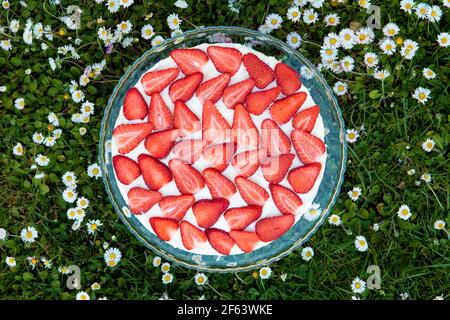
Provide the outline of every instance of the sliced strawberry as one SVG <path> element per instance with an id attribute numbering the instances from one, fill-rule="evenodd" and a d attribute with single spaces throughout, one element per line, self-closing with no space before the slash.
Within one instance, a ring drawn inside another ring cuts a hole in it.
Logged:
<path id="1" fill-rule="evenodd" d="M 123 108 L 123 114 L 127 120 L 131 120 L 144 119 L 147 114 L 148 110 L 147 104 L 145 100 L 137 89 L 134 87 L 127 91 L 124 99 Z"/>
<path id="2" fill-rule="evenodd" d="M 169 68 L 163 70 L 147 72 L 142 78 L 141 81 L 144 91 L 148 96 L 152 95 L 155 92 L 162 92 L 172 81 L 176 79 L 179 73 L 179 68 Z"/>
<path id="3" fill-rule="evenodd" d="M 266 181 L 276 184 L 282 181 L 286 175 L 288 171 L 291 166 L 295 156 L 294 154 L 281 154 L 283 155 L 276 156 L 265 160 L 261 167 L 263 175 Z"/>
<path id="4" fill-rule="evenodd" d="M 153 125 L 150 123 L 139 123 L 137 124 L 123 124 L 116 127 L 113 131 L 113 137 L 116 143 L 119 153 L 126 154 L 136 148 L 139 143 L 143 140 L 151 133 L 153 129 Z"/>
<path id="5" fill-rule="evenodd" d="M 284 63 L 278 63 L 275 67 L 275 76 L 277 83 L 282 89 L 282 93 L 287 96 L 292 94 L 296 92 L 302 85 L 299 74 L 293 69 Z"/>
<path id="6" fill-rule="evenodd" d="M 171 58 L 173 59 L 180 69 L 185 75 L 190 75 L 197 72 L 200 72 L 202 68 L 206 65 L 209 60 L 208 56 L 202 50 L 196 49 L 173 49 L 170 54 Z"/>
<path id="7" fill-rule="evenodd" d="M 265 63 L 254 54 L 253 53 L 249 53 L 243 56 L 243 62 L 245 67 L 251 78 L 255 80 L 255 85 L 261 89 L 265 87 L 269 84 L 274 81 L 274 73 L 272 69 Z"/>
<path id="8" fill-rule="evenodd" d="M 210 145 L 209 147 L 205 148 L 203 152 L 203 156 L 204 160 L 208 163 L 209 167 L 213 168 L 221 172 L 225 170 L 232 159 L 235 151 L 235 147 L 233 143 L 221 143 L 223 144 Z"/>
<path id="9" fill-rule="evenodd" d="M 160 239 L 166 241 L 170 241 L 171 239 L 175 234 L 179 227 L 178 220 L 167 218 L 153 217 L 149 219 L 150 223 L 151 226 L 153 230 Z"/>
<path id="10" fill-rule="evenodd" d="M 231 230 L 242 230 L 255 221 L 261 217 L 262 211 L 262 207 L 258 206 L 248 206 L 244 207 L 234 208 L 229 209 L 224 213 L 224 217 L 228 224 Z"/>
<path id="11" fill-rule="evenodd" d="M 203 228 L 208 228 L 215 224 L 220 217 L 223 212 L 227 209 L 229 205 L 229 200 L 221 198 L 216 199 L 203 199 L 198 201 L 193 205 L 192 210 L 195 217 L 198 225 Z"/>
<path id="12" fill-rule="evenodd" d="M 292 143 L 294 147 L 301 162 L 305 164 L 316 162 L 325 152 L 326 147 L 323 141 L 319 138 L 311 134 L 298 129 L 291 132 L 291 137 Z"/>
<path id="13" fill-rule="evenodd" d="M 201 82 L 203 78 L 203 73 L 194 73 L 190 75 L 180 79 L 173 82 L 169 89 L 169 95 L 173 103 L 179 100 L 185 102 L 189 100 L 194 94 L 197 88 Z"/>
<path id="14" fill-rule="evenodd" d="M 207 53 L 209 57 L 218 71 L 222 73 L 227 73 L 233 75 L 239 70 L 242 60 L 242 55 L 240 51 L 234 48 L 225 47 L 217 46 L 209 46 L 207 49 Z"/>
<path id="15" fill-rule="evenodd" d="M 236 188 L 234 184 L 217 170 L 210 168 L 206 168 L 202 173 L 208 188 L 213 199 L 214 198 L 223 198 L 228 199 L 232 197 L 236 192 Z"/>
<path id="16" fill-rule="evenodd" d="M 287 178 L 290 185 L 291 185 L 295 192 L 300 193 L 304 193 L 309 192 L 314 185 L 319 174 L 321 169 L 321 163 L 312 163 L 304 166 L 295 168 L 291 170 L 288 174 Z"/>
<path id="17" fill-rule="evenodd" d="M 194 226 L 190 223 L 186 221 L 182 221 L 180 224 L 180 232 L 182 241 L 184 246 L 187 250 L 191 250 L 199 246 L 200 246 L 207 241 L 207 238 L 203 231 L 202 231 Z"/>
<path id="18" fill-rule="evenodd" d="M 215 228 L 210 228 L 205 231 L 207 237 L 209 242 L 214 249 L 218 252 L 224 255 L 229 255 L 233 246 L 235 244 L 233 240 L 229 235 L 228 233 L 223 230 Z"/>
<path id="19" fill-rule="evenodd" d="M 179 129 L 169 129 L 167 130 L 159 131 L 151 134 L 146 138 L 145 143 L 145 147 L 151 156 L 159 159 L 167 157 L 175 143 L 176 140 L 179 136 Z"/>
<path id="20" fill-rule="evenodd" d="M 289 189 L 277 184 L 270 184 L 269 186 L 272 196 L 273 201 L 282 214 L 286 215 L 287 214 L 296 215 L 302 205 L 302 201 L 300 197 L 294 192 Z"/>
<path id="21" fill-rule="evenodd" d="M 247 151 L 236 154 L 231 163 L 235 170 L 237 175 L 245 177 L 249 177 L 253 175 L 257 171 L 261 164 L 261 157 L 265 152 L 264 150 L 254 149 L 256 150 Z"/>
<path id="22" fill-rule="evenodd" d="M 113 166 L 115 170 L 116 175 L 119 181 L 123 184 L 128 185 L 140 176 L 140 170 L 138 164 L 133 160 L 125 156 L 119 155 L 113 156 Z"/>
<path id="23" fill-rule="evenodd" d="M 203 139 L 209 143 L 220 143 L 226 141 L 230 134 L 231 128 L 229 124 L 217 109 L 212 102 L 208 101 L 203 105 L 202 122 L 202 135 Z"/>
<path id="24" fill-rule="evenodd" d="M 271 217 L 259 220 L 256 224 L 255 230 L 260 240 L 264 242 L 268 242 L 277 239 L 289 230 L 295 221 L 295 217 L 292 215 L 285 215 L 279 216 Z"/>
<path id="25" fill-rule="evenodd" d="M 169 167 L 174 177 L 178 190 L 183 194 L 194 194 L 204 188 L 205 184 L 202 175 L 198 171 L 188 164 L 179 159 L 173 159 L 169 161 Z"/>
<path id="26" fill-rule="evenodd" d="M 266 190 L 254 182 L 244 177 L 239 176 L 235 178 L 235 182 L 241 196 L 248 205 L 254 205 L 258 206 L 263 207 L 265 203 L 269 198 L 269 195 Z"/>
<path id="27" fill-rule="evenodd" d="M 313 130 L 317 118 L 320 112 L 320 107 L 316 105 L 314 105 L 314 106 L 299 112 L 294 117 L 292 121 L 292 124 L 295 129 L 299 129 L 309 133 Z"/>
<path id="28" fill-rule="evenodd" d="M 184 102 L 180 101 L 176 101 L 174 108 L 174 127 L 180 129 L 180 135 L 185 136 L 201 130 L 201 123 L 198 117 L 186 106 Z"/>
<path id="29" fill-rule="evenodd" d="M 170 195 L 172 196 L 167 196 L 163 198 L 159 201 L 159 206 L 162 212 L 166 217 L 174 219 L 179 221 L 183 219 L 188 209 L 192 207 L 195 202 L 194 196 L 190 195 Z"/>
<path id="30" fill-rule="evenodd" d="M 276 156 L 281 154 L 285 154 L 290 152 L 291 148 L 291 143 L 289 138 L 280 128 L 275 121 L 269 119 L 265 119 L 261 125 L 261 142 L 262 148 L 266 150 L 269 157 Z"/>
<path id="31" fill-rule="evenodd" d="M 161 200 L 162 196 L 159 192 L 136 187 L 129 190 L 127 195 L 131 211 L 135 214 L 138 215 L 145 213 L 150 210 L 153 206 Z"/>
<path id="32" fill-rule="evenodd" d="M 175 144 L 172 150 L 173 155 L 176 159 L 180 159 L 189 164 L 195 163 L 202 155 L 203 149 L 206 144 L 203 140 L 199 139 L 191 139 L 187 140 L 183 140 Z"/>
<path id="33" fill-rule="evenodd" d="M 250 113 L 257 115 L 261 115 L 269 106 L 279 95 L 281 91 L 281 87 L 276 87 L 261 91 L 254 92 L 247 96 L 245 101 L 247 109 Z"/>
<path id="34" fill-rule="evenodd" d="M 223 102 L 228 109 L 233 109 L 236 104 L 245 102 L 247 96 L 250 94 L 254 87 L 255 83 L 253 79 L 246 79 L 248 80 L 241 81 L 230 86 L 225 89 L 223 93 Z"/>
<path id="35" fill-rule="evenodd" d="M 270 113 L 272 118 L 277 122 L 282 124 L 288 122 L 295 114 L 303 104 L 305 101 L 307 96 L 305 92 L 301 92 L 294 94 L 282 99 L 275 101 L 272 105 L 270 109 Z"/>
<path id="36" fill-rule="evenodd" d="M 152 190 L 158 190 L 171 181 L 173 177 L 169 169 L 166 165 L 155 158 L 145 154 L 140 154 L 138 157 L 138 162 L 145 184 Z"/>
<path id="37" fill-rule="evenodd" d="M 235 107 L 233 119 L 232 130 L 232 138 L 234 143 L 236 143 L 238 149 L 243 150 L 248 150 L 253 149 L 258 147 L 259 143 L 259 134 L 258 130 L 253 121 L 251 117 L 245 108 L 242 104 L 237 104 Z"/>
<path id="38" fill-rule="evenodd" d="M 229 235 L 238 246 L 240 249 L 246 253 L 249 253 L 253 251 L 256 247 L 260 240 L 259 239 L 258 235 L 254 232 L 245 231 L 231 230 L 229 233 Z"/>
<path id="39" fill-rule="evenodd" d="M 230 80 L 230 75 L 226 74 L 221 74 L 221 75 L 206 81 L 200 84 L 196 92 L 197 97 L 202 104 L 208 100 L 215 103 L 221 98 L 225 88 L 227 87 Z"/>
<path id="40" fill-rule="evenodd" d="M 166 104 L 163 99 L 159 93 L 152 93 L 151 98 L 149 109 L 149 122 L 153 124 L 154 130 L 162 130 L 169 129 L 173 127 L 173 122 L 172 115 Z"/>

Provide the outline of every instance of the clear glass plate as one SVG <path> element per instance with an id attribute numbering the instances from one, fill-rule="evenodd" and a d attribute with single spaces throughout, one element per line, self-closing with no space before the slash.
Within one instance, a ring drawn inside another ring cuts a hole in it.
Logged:
<path id="1" fill-rule="evenodd" d="M 181 36 L 164 41 L 161 45 L 146 52 L 129 67 L 114 89 L 104 113 L 100 132 L 99 153 L 99 160 L 103 174 L 103 179 L 109 198 L 118 214 L 133 235 L 149 248 L 165 259 L 186 267 L 202 271 L 215 272 L 233 272 L 244 271 L 267 265 L 280 259 L 300 246 L 312 236 L 327 217 L 338 196 L 344 176 L 347 153 L 344 125 L 340 109 L 332 91 L 322 76 L 312 64 L 298 52 L 279 40 L 256 31 L 238 27 L 209 27 L 186 32 Z M 204 43 L 230 42 L 249 45 L 254 49 L 284 62 L 299 72 L 302 66 L 306 66 L 312 71 L 313 75 L 311 79 L 302 79 L 303 84 L 310 92 L 314 100 L 321 108 L 321 112 L 326 132 L 325 140 L 328 155 L 323 178 L 314 202 L 319 204 L 322 209 L 320 217 L 314 221 L 308 221 L 301 219 L 283 236 L 269 244 L 248 254 L 240 254 L 228 256 L 216 255 L 200 255 L 176 248 L 161 240 L 155 235 L 144 227 L 133 215 L 128 216 L 123 212 L 122 208 L 127 206 L 118 188 L 113 169 L 110 148 L 110 143 L 115 122 L 120 110 L 125 94 L 138 80 L 143 73 L 159 61 L 167 57 L 173 49 L 183 47 L 192 47 Z"/>

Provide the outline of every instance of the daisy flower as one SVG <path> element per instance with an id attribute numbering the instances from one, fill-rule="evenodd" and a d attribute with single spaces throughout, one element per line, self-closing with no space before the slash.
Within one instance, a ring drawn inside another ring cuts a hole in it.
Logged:
<path id="1" fill-rule="evenodd" d="M 359 134 L 357 130 L 355 129 L 347 129 L 346 132 L 346 141 L 350 143 L 352 143 L 356 142 L 359 137 Z"/>
<path id="2" fill-rule="evenodd" d="M 8 234 L 6 230 L 4 228 L 0 228 L 0 240 L 5 240 Z"/>
<path id="3" fill-rule="evenodd" d="M 47 117 L 48 120 L 50 124 L 52 124 L 54 126 L 58 127 L 60 124 L 58 119 L 55 113 L 54 112 L 50 112 Z"/>
<path id="4" fill-rule="evenodd" d="M 21 143 L 17 143 L 13 148 L 12 151 L 15 156 L 22 156 L 23 154 L 23 145 L 22 147 Z"/>
<path id="5" fill-rule="evenodd" d="M 398 217 L 403 220 L 409 220 L 409 219 L 411 216 L 412 215 L 410 209 L 407 205 L 401 205 L 397 213 Z"/>
<path id="6" fill-rule="evenodd" d="M 283 21 L 282 17 L 280 15 L 273 13 L 267 16 L 265 20 L 265 24 L 271 28 L 273 30 L 279 29 L 280 28 Z"/>
<path id="7" fill-rule="evenodd" d="M 83 220 L 86 215 L 85 212 L 85 210 L 79 207 L 76 207 L 75 210 L 75 219 L 80 222 Z"/>
<path id="8" fill-rule="evenodd" d="M 420 3 L 416 6 L 415 11 L 415 12 L 417 16 L 419 19 L 423 19 L 427 18 L 427 15 L 430 9 L 430 7 L 428 4 L 422 3 Z"/>
<path id="9" fill-rule="evenodd" d="M 309 24 L 314 24 L 317 22 L 318 18 L 318 14 L 315 10 L 311 9 L 307 9 L 309 10 L 305 10 L 303 14 L 303 20 L 306 24 L 311 25 Z"/>
<path id="10" fill-rule="evenodd" d="M 131 211 L 126 207 L 122 207 L 122 211 L 125 216 L 129 218 L 130 216 L 131 218 Z"/>
<path id="11" fill-rule="evenodd" d="M 390 77 L 390 73 L 389 71 L 385 69 L 380 69 L 382 70 L 376 70 L 373 75 L 374 78 L 382 81 L 386 79 L 389 75 Z"/>
<path id="12" fill-rule="evenodd" d="M 341 219 L 338 215 L 334 214 L 333 214 L 328 218 L 328 222 L 332 225 L 336 226 L 340 226 L 342 223 Z"/>
<path id="13" fill-rule="evenodd" d="M 103 225 L 100 220 L 96 219 L 97 220 L 89 220 L 86 225 L 87 226 L 87 230 L 89 234 L 95 234 L 99 227 L 103 226 Z"/>
<path id="14" fill-rule="evenodd" d="M 67 171 L 61 178 L 64 185 L 68 187 L 76 187 L 77 183 L 77 178 L 74 172 L 70 171 Z"/>
<path id="15" fill-rule="evenodd" d="M 133 39 L 132 37 L 126 37 L 122 42 L 122 44 L 121 42 L 123 48 L 126 48 L 132 44 L 134 40 Z"/>
<path id="16" fill-rule="evenodd" d="M 38 236 L 38 232 L 34 227 L 30 226 L 21 230 L 20 236 L 22 241 L 25 243 L 33 243 Z"/>
<path id="17" fill-rule="evenodd" d="M 393 55 L 396 51 L 396 47 L 395 43 L 392 39 L 388 38 L 380 42 L 379 46 L 383 53 L 387 55 Z"/>
<path id="18" fill-rule="evenodd" d="M 341 58 L 340 64 L 344 72 L 352 72 L 354 68 L 354 65 L 355 61 L 351 56 L 347 56 L 342 59 Z"/>
<path id="19" fill-rule="evenodd" d="M 20 110 L 24 109 L 25 105 L 25 101 L 24 98 L 20 97 L 16 99 L 15 98 L 14 105 L 16 109 Z"/>
<path id="20" fill-rule="evenodd" d="M 78 292 L 76 296 L 76 300 L 90 300 L 90 296 L 84 291 L 79 291 L 81 292 Z"/>
<path id="21" fill-rule="evenodd" d="M 66 214 L 69 220 L 74 220 L 78 217 L 77 216 L 76 208 L 70 208 L 68 209 Z"/>
<path id="22" fill-rule="evenodd" d="M 352 190 L 348 191 L 348 195 L 351 200 L 353 201 L 357 201 L 360 196 L 362 192 L 361 188 L 357 187 L 354 187 Z"/>
<path id="23" fill-rule="evenodd" d="M 427 79 L 432 79 L 436 78 L 436 73 L 432 70 L 429 68 L 424 68 L 423 71 L 423 76 Z"/>
<path id="24" fill-rule="evenodd" d="M 280 275 L 280 279 L 284 282 L 286 281 L 288 274 L 286 273 L 284 273 Z"/>
<path id="25" fill-rule="evenodd" d="M 415 169 L 411 169 L 407 171 L 408 176 L 413 176 L 416 172 L 416 170 Z"/>
<path id="26" fill-rule="evenodd" d="M 320 215 L 322 211 L 321 212 L 320 206 L 319 204 L 313 203 L 304 215 L 304 218 L 308 221 L 313 221 L 317 219 Z"/>
<path id="27" fill-rule="evenodd" d="M 298 22 L 300 19 L 301 15 L 299 9 L 299 7 L 295 6 L 291 7 L 290 7 L 287 12 L 287 19 L 294 22 Z"/>
<path id="28" fill-rule="evenodd" d="M 423 173 L 420 178 L 423 181 L 428 184 L 430 183 L 432 179 L 430 174 L 428 173 Z"/>
<path id="29" fill-rule="evenodd" d="M 91 285 L 91 289 L 94 291 L 100 290 L 101 289 L 101 285 L 97 282 L 96 282 Z"/>
<path id="30" fill-rule="evenodd" d="M 436 220 L 434 223 L 434 228 L 437 230 L 442 230 L 444 229 L 446 225 L 445 221 L 441 220 Z"/>
<path id="31" fill-rule="evenodd" d="M 94 114 L 94 104 L 92 102 L 86 101 L 81 105 L 81 106 L 80 110 L 83 115 L 90 115 Z"/>
<path id="32" fill-rule="evenodd" d="M 10 256 L 6 257 L 5 261 L 8 266 L 11 267 L 15 267 L 17 265 L 16 260 L 14 257 Z"/>
<path id="33" fill-rule="evenodd" d="M 410 14 L 412 11 L 412 9 L 415 4 L 413 0 L 402 0 L 400 3 L 400 8 L 404 11 Z"/>
<path id="34" fill-rule="evenodd" d="M 305 66 L 302 66 L 300 69 L 300 73 L 303 78 L 308 80 L 313 78 L 314 74 L 312 70 L 309 68 Z"/>
<path id="35" fill-rule="evenodd" d="M 37 39 L 41 39 L 43 35 L 44 31 L 44 29 L 42 23 L 38 23 L 34 25 L 33 30 L 34 37 Z"/>
<path id="36" fill-rule="evenodd" d="M 438 44 L 442 47 L 448 47 L 450 44 L 450 34 L 446 32 L 443 32 L 439 34 L 437 40 Z"/>
<path id="37" fill-rule="evenodd" d="M 161 270 L 164 274 L 165 273 L 169 272 L 171 267 L 170 263 L 166 262 L 162 264 L 161 266 Z"/>
<path id="38" fill-rule="evenodd" d="M 9 51 L 13 48 L 12 47 L 11 43 L 9 39 L 5 39 L 0 41 L 0 47 L 5 51 Z"/>
<path id="39" fill-rule="evenodd" d="M 428 138 L 422 143 L 422 149 L 426 152 L 431 152 L 433 149 L 435 145 L 434 139 Z"/>
<path id="40" fill-rule="evenodd" d="M 160 266 L 161 264 L 161 257 L 157 256 L 156 255 L 153 259 L 152 263 L 155 268 Z"/>
<path id="41" fill-rule="evenodd" d="M 49 136 L 44 139 L 44 145 L 48 147 L 51 147 L 55 145 L 56 144 L 56 140 L 53 136 Z"/>
<path id="42" fill-rule="evenodd" d="M 403 57 L 405 57 L 405 59 L 410 60 L 413 58 L 419 47 L 417 42 L 407 39 L 403 44 L 402 48 L 400 52 Z"/>
<path id="43" fill-rule="evenodd" d="M 416 88 L 412 96 L 414 98 L 420 103 L 425 104 L 428 100 L 430 98 L 430 94 L 431 92 L 429 89 L 421 87 L 417 87 L 419 88 Z"/>
<path id="44" fill-rule="evenodd" d="M 10 22 L 9 26 L 9 30 L 11 33 L 15 33 L 19 30 L 20 24 L 20 22 L 18 20 L 14 19 L 13 18 Z"/>
<path id="45" fill-rule="evenodd" d="M 72 189 L 74 188 L 68 188 L 64 190 L 62 194 L 63 198 L 66 202 L 71 203 L 75 202 L 77 198 L 77 194 L 75 190 Z"/>
<path id="46" fill-rule="evenodd" d="M 182 21 L 181 20 L 178 16 L 177 14 L 173 13 L 167 17 L 167 23 L 170 29 L 172 30 L 179 29 Z"/>
<path id="47" fill-rule="evenodd" d="M 324 39 L 324 46 L 332 47 L 335 48 L 339 48 L 340 46 L 340 37 L 335 33 L 329 33 Z"/>
<path id="48" fill-rule="evenodd" d="M 120 5 L 125 8 L 130 7 L 134 2 L 134 0 L 120 0 Z"/>
<path id="49" fill-rule="evenodd" d="M 340 41 L 341 46 L 345 49 L 352 49 L 353 47 L 356 43 L 356 37 L 354 33 L 351 29 L 347 28 L 344 28 L 346 29 L 342 29 L 339 33 Z"/>
<path id="50" fill-rule="evenodd" d="M 352 282 L 351 287 L 351 291 L 352 289 L 353 293 L 363 293 L 365 290 L 366 286 L 366 282 L 358 277 L 356 277 Z"/>
<path id="51" fill-rule="evenodd" d="M 73 101 L 76 103 L 78 103 L 84 101 L 85 97 L 84 93 L 80 90 L 78 89 L 74 91 L 71 96 Z"/>
<path id="52" fill-rule="evenodd" d="M 119 249 L 112 247 L 110 248 L 108 248 L 104 254 L 104 259 L 106 263 L 109 267 L 113 267 L 117 265 L 120 262 L 122 255 Z"/>
<path id="53" fill-rule="evenodd" d="M 43 167 L 48 165 L 50 161 L 49 158 L 41 154 L 38 154 L 35 159 L 36 164 L 40 166 L 44 166 Z"/>
<path id="54" fill-rule="evenodd" d="M 397 24 L 393 23 L 387 23 L 383 28 L 383 34 L 387 37 L 392 37 L 396 36 L 399 32 L 400 30 Z"/>
<path id="55" fill-rule="evenodd" d="M 148 24 L 146 25 L 144 25 L 141 30 L 141 37 L 146 40 L 147 40 L 151 39 L 154 35 L 154 31 L 152 26 Z"/>
<path id="56" fill-rule="evenodd" d="M 173 4 L 177 7 L 182 9 L 186 9 L 188 7 L 188 3 L 186 1 L 182 0 L 178 0 Z"/>
<path id="57" fill-rule="evenodd" d="M 366 28 L 362 28 L 358 30 L 355 34 L 355 37 L 358 44 L 368 44 L 372 43 L 375 37 L 375 35 L 372 29 L 367 27 Z"/>
<path id="58" fill-rule="evenodd" d="M 261 279 L 266 279 L 270 278 L 270 277 L 272 273 L 272 271 L 270 267 L 262 267 L 259 271 L 259 275 Z"/>
<path id="59" fill-rule="evenodd" d="M 69 272 L 69 268 L 66 266 L 62 266 L 58 267 L 58 272 L 62 274 L 68 274 Z"/>
<path id="60" fill-rule="evenodd" d="M 35 268 L 39 261 L 36 257 L 32 256 L 34 257 L 29 256 L 31 257 L 27 257 L 28 262 L 32 269 L 36 269 Z"/>
<path id="61" fill-rule="evenodd" d="M 305 247 L 304 249 L 303 247 L 301 254 L 302 258 L 304 261 L 308 261 L 311 260 L 314 255 L 314 250 L 310 247 Z"/>
<path id="62" fill-rule="evenodd" d="M 348 91 L 348 86 L 345 82 L 339 81 L 338 82 L 337 81 L 333 87 L 333 91 L 334 91 L 336 95 L 340 96 L 345 95 Z"/>
<path id="63" fill-rule="evenodd" d="M 84 197 L 81 197 L 77 199 L 77 207 L 79 207 L 83 209 L 86 209 L 89 205 L 89 201 L 88 199 Z"/>
<path id="64" fill-rule="evenodd" d="M 173 279 L 173 275 L 170 273 L 164 273 L 162 276 L 162 280 L 163 284 L 168 284 L 172 283 Z"/>
<path id="65" fill-rule="evenodd" d="M 161 36 L 157 36 L 152 39 L 151 44 L 154 47 L 159 46 L 164 40 L 165 39 Z"/>
<path id="66" fill-rule="evenodd" d="M 332 59 L 334 60 L 337 56 L 338 52 L 336 48 L 331 47 L 327 47 L 325 46 L 321 48 L 320 52 L 322 59 L 323 60 Z"/>
<path id="67" fill-rule="evenodd" d="M 100 168 L 98 164 L 96 163 L 89 165 L 87 169 L 87 173 L 90 178 L 95 177 L 97 179 L 102 176 L 102 173 Z"/>
<path id="68" fill-rule="evenodd" d="M 372 228 L 375 232 L 379 231 L 380 227 L 380 224 L 376 223 L 374 224 L 373 224 Z"/>
<path id="69" fill-rule="evenodd" d="M 292 48 L 296 49 L 300 47 L 302 39 L 300 35 L 296 32 L 292 32 L 287 35 L 287 41 L 286 41 Z"/>
<path id="70" fill-rule="evenodd" d="M 325 16 L 324 21 L 327 26 L 336 26 L 340 23 L 340 19 L 338 15 L 334 13 L 333 14 L 329 14 Z"/>
<path id="71" fill-rule="evenodd" d="M 368 244 L 366 238 L 363 236 L 360 235 L 356 237 L 355 242 L 355 246 L 358 251 L 363 252 L 367 251 L 368 249 Z"/>
<path id="72" fill-rule="evenodd" d="M 118 11 L 120 7 L 120 3 L 119 0 L 107 0 L 106 4 L 108 9 L 110 13 L 114 13 Z"/>
<path id="73" fill-rule="evenodd" d="M 325 0 L 309 0 L 309 1 L 314 8 L 318 9 L 322 7 Z"/>
<path id="74" fill-rule="evenodd" d="M 358 0 L 358 2 L 359 6 L 360 6 L 365 9 L 368 9 L 371 4 L 370 0 Z"/>
<path id="75" fill-rule="evenodd" d="M 195 283 L 200 286 L 202 286 L 206 284 L 208 280 L 208 278 L 205 274 L 201 273 L 197 273 L 199 274 L 196 274 L 195 278 L 193 279 L 195 279 Z"/>
<path id="76" fill-rule="evenodd" d="M 434 299 L 433 297 L 433 300 L 444 300 L 443 294 L 442 294 L 438 296 L 437 295 Z"/>

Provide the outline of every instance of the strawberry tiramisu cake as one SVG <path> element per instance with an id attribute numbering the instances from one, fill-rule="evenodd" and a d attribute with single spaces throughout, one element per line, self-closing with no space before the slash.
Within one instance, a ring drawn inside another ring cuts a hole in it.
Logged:
<path id="1" fill-rule="evenodd" d="M 203 44 L 195 47 L 174 49 L 169 56 L 152 66 L 126 94 L 114 128 L 111 149 L 116 182 L 128 207 L 123 209 L 138 219 L 142 225 L 160 239 L 179 249 L 202 255 L 225 255 L 246 254 L 265 246 L 282 236 L 311 208 L 323 176 L 326 162 L 326 147 L 324 143 L 324 129 L 319 106 L 315 104 L 309 92 L 302 84 L 299 74 L 286 64 L 240 44 Z"/>

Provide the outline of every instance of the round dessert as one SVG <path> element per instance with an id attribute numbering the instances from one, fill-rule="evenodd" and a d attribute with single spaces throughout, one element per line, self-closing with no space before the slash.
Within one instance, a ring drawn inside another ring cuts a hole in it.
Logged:
<path id="1" fill-rule="evenodd" d="M 112 161 L 119 190 L 130 210 L 145 228 L 174 247 L 201 255 L 231 255 L 248 253 L 267 245 L 284 234 L 311 208 L 322 178 L 326 163 L 326 147 L 324 141 L 324 128 L 320 111 L 309 92 L 302 84 L 299 74 L 287 65 L 271 57 L 239 44 L 204 44 L 191 48 L 172 50 L 169 57 L 160 61 L 142 75 L 138 82 L 126 93 L 121 110 L 115 122 L 111 147 Z"/>

